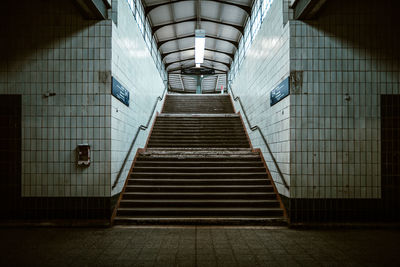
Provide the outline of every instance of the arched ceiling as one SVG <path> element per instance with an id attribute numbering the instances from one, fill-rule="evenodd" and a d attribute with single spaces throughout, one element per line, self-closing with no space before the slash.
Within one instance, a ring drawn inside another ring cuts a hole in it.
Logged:
<path id="1" fill-rule="evenodd" d="M 164 64 L 168 73 L 179 73 L 182 69 L 194 67 L 194 34 L 198 21 L 200 21 L 199 28 L 204 29 L 206 33 L 205 54 L 203 67 L 215 70 L 218 73 L 226 73 L 229 69 L 238 46 L 239 41 L 243 33 L 245 24 L 251 12 L 253 0 L 235 0 L 231 1 L 203 0 L 142 0 L 143 5 L 145 10 L 145 14 L 148 18 Z"/>

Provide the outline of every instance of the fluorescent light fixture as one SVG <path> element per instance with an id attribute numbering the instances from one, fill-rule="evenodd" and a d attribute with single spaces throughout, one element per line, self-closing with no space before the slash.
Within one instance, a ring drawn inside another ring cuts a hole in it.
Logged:
<path id="1" fill-rule="evenodd" d="M 201 29 L 196 29 L 195 32 L 195 65 L 200 64 L 204 62 L 204 58 L 205 42 L 205 30 Z"/>

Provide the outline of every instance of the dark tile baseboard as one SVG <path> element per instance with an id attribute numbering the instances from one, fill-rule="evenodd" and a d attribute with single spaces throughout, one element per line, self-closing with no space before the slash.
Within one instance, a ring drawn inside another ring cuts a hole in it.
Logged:
<path id="1" fill-rule="evenodd" d="M 391 222 L 396 222 L 400 221 L 400 215 L 398 211 L 400 207 L 400 203 L 390 203 L 390 205 L 381 199 L 308 199 L 290 198 L 281 195 L 282 200 L 287 210 L 291 223 L 308 222 Z"/>
<path id="2" fill-rule="evenodd" d="M 12 204 L 4 206 L 3 211 L 0 215 L 1 220 L 71 220 L 110 220 L 114 208 L 118 199 L 119 194 L 112 197 L 23 197 L 17 200 L 14 200 Z"/>

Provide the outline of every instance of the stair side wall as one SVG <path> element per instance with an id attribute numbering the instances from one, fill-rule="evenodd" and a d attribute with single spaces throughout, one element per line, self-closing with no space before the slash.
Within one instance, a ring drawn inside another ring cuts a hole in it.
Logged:
<path id="1" fill-rule="evenodd" d="M 113 23 L 112 28 L 112 75 L 129 90 L 130 96 L 130 102 L 128 107 L 114 97 L 111 97 L 111 146 L 110 150 L 111 172 L 111 185 L 114 184 L 135 134 L 138 127 L 146 124 L 156 98 L 161 95 L 164 89 L 164 84 L 162 80 L 133 15 L 126 0 L 113 0 L 113 10 L 118 16 L 117 24 Z M 112 195 L 118 194 L 122 189 L 136 152 L 138 148 L 143 148 L 150 131 L 151 122 L 148 129 L 140 133 L 132 150 L 117 185 L 111 192 Z M 160 111 L 162 106 L 162 102 L 158 102 L 156 111 Z M 154 112 L 153 121 L 156 117 Z"/>
<path id="2" fill-rule="evenodd" d="M 239 71 L 234 78 L 231 85 L 235 95 L 240 97 L 252 125 L 258 125 L 262 130 L 278 163 L 279 167 L 288 183 L 290 183 L 290 118 L 289 110 L 290 104 L 290 95 L 271 107 L 270 104 L 270 92 L 282 81 L 289 76 L 290 70 L 290 62 L 289 51 L 290 47 L 289 38 L 289 23 L 285 23 L 283 13 L 287 12 L 287 7 L 285 10 L 286 1 L 278 0 L 274 0 L 257 35 L 245 57 Z M 280 194 L 290 197 L 290 193 L 284 186 L 280 176 L 266 147 L 258 131 L 251 131 L 246 121 L 245 122 L 246 128 L 254 148 L 260 148 Z M 240 105 L 237 101 L 233 101 L 235 106 L 235 111 L 241 111 Z"/>

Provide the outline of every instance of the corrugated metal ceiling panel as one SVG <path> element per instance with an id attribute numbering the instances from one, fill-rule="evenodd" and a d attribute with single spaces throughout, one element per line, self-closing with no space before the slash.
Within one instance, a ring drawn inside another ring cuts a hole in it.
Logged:
<path id="1" fill-rule="evenodd" d="M 236 52 L 236 46 L 239 41 L 250 10 L 254 0 L 235 0 L 231 1 L 203 0 L 141 0 L 144 6 L 148 17 L 164 63 L 168 67 L 165 69 L 169 72 L 170 86 L 175 90 L 196 91 L 196 82 L 193 83 L 192 79 L 180 77 L 178 73 L 181 69 L 194 67 L 194 31 L 197 25 L 197 21 L 200 20 L 200 27 L 206 30 L 206 43 L 205 60 L 201 67 L 214 69 L 218 73 L 226 74 L 229 69 L 233 54 Z M 219 75 L 214 77 L 208 77 L 202 81 L 205 91 L 214 90 L 221 79 Z"/>

